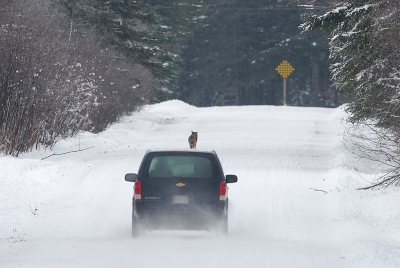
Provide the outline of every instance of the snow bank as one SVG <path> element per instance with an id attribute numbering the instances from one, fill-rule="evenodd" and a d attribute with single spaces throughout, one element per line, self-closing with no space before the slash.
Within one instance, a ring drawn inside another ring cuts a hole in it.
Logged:
<path id="1" fill-rule="evenodd" d="M 376 191 L 356 191 L 360 187 L 365 186 L 378 175 L 379 171 L 373 169 L 360 159 L 356 159 L 344 149 L 343 134 L 345 127 L 341 122 L 345 115 L 342 109 L 254 106 L 197 108 L 176 100 L 146 106 L 136 113 L 125 117 L 100 134 L 80 133 L 76 138 L 60 141 L 52 151 L 38 150 L 18 158 L 0 157 L 0 267 L 130 267 L 134 265 L 142 267 L 218 267 L 223 266 L 238 267 L 400 267 L 399 188 Z M 205 232 L 148 232 L 138 240 L 130 240 L 130 228 L 132 185 L 122 180 L 125 173 L 136 172 L 146 150 L 152 148 L 188 148 L 187 138 L 191 130 L 199 132 L 198 149 L 216 150 L 222 162 L 226 173 L 239 175 L 239 183 L 230 186 L 229 237 L 221 237 Z M 62 154 L 39 160 L 54 153 Z"/>

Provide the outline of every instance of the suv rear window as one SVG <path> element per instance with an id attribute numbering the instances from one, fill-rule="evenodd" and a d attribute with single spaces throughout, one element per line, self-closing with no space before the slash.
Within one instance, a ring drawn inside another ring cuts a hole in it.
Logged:
<path id="1" fill-rule="evenodd" d="M 188 178 L 211 179 L 216 178 L 216 170 L 215 165 L 211 159 L 207 157 L 203 156 L 179 155 L 154 155 L 156 156 L 149 157 L 146 163 L 144 173 L 145 177 L 150 178 Z"/>

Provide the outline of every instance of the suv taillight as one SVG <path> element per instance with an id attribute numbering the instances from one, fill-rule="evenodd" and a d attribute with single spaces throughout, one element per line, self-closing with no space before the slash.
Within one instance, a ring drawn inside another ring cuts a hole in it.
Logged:
<path id="1" fill-rule="evenodd" d="M 134 187 L 134 199 L 139 200 L 141 199 L 142 189 L 141 182 L 138 180 L 136 180 Z"/>
<path id="2" fill-rule="evenodd" d="M 225 182 L 226 181 L 222 181 L 220 184 L 219 197 L 219 201 L 226 201 L 227 197 L 227 186 Z"/>

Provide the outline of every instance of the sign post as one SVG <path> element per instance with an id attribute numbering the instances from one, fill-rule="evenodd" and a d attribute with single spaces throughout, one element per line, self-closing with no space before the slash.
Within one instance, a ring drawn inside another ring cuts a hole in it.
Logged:
<path id="1" fill-rule="evenodd" d="M 284 80 L 283 83 L 283 105 L 286 106 L 286 79 L 295 69 L 291 66 L 289 62 L 285 60 L 283 60 L 280 64 L 275 70 L 282 76 Z"/>

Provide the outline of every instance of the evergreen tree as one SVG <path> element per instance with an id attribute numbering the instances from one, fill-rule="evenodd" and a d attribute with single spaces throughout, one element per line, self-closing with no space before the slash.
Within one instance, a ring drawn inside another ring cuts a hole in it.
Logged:
<path id="1" fill-rule="evenodd" d="M 400 51 L 398 44 L 399 39 L 398 26 L 400 21 L 397 1 L 389 0 L 350 0 L 323 15 L 314 15 L 310 14 L 305 16 L 305 22 L 302 26 L 304 31 L 310 31 L 316 29 L 322 29 L 329 32 L 332 37 L 330 43 L 331 58 L 335 59 L 337 62 L 331 66 L 332 74 L 337 88 L 353 93 L 354 100 L 348 107 L 351 122 L 358 123 L 373 119 L 378 126 L 391 127 L 394 118 L 399 116 L 398 98 L 399 88 L 397 81 L 399 74 L 397 67 Z"/>
<path id="2" fill-rule="evenodd" d="M 176 65 L 179 60 L 179 50 L 173 44 L 171 40 L 171 32 L 165 29 L 169 28 L 163 22 L 163 18 L 155 11 L 155 7 L 149 1 L 143 0 L 132 1 L 126 0 L 112 0 L 108 1 L 96 0 L 87 1 L 79 0 L 58 0 L 63 6 L 71 19 L 71 24 L 75 23 L 84 24 L 97 29 L 98 33 L 106 37 L 107 43 L 122 53 L 130 60 L 147 68 L 154 76 L 158 83 L 158 100 L 167 98 L 168 92 L 175 87 L 177 76 L 177 67 Z"/>

